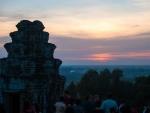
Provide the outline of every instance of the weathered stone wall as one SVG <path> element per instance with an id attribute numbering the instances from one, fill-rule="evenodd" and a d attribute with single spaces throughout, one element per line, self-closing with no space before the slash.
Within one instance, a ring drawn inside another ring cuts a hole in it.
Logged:
<path id="1" fill-rule="evenodd" d="M 58 59 L 55 59 L 53 55 L 56 47 L 53 43 L 48 43 L 49 37 L 49 33 L 44 31 L 44 25 L 39 21 L 37 21 L 31 22 L 27 20 L 23 20 L 16 25 L 18 31 L 17 31 L 10 33 L 10 36 L 13 42 L 7 43 L 4 46 L 8 53 L 8 57 L 6 58 L 0 59 L 0 85 L 3 81 L 3 85 L 1 85 L 0 90 L 0 98 L 2 98 L 2 100 L 0 99 L 5 105 L 5 95 L 1 95 L 2 92 L 2 94 L 9 93 L 20 93 L 21 97 L 21 102 L 26 101 L 24 100 L 29 100 L 40 105 L 43 112 L 43 113 L 47 113 L 49 108 L 58 97 L 62 94 L 64 82 L 65 81 L 64 77 L 59 75 L 59 66 L 61 65 L 62 61 Z"/>

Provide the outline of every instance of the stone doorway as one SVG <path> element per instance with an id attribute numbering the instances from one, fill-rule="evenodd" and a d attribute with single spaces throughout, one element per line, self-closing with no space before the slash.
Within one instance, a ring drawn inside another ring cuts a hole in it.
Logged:
<path id="1" fill-rule="evenodd" d="M 7 107 L 7 109 L 6 107 L 7 113 L 20 113 L 21 111 L 20 112 L 21 105 L 20 101 L 21 103 L 20 98 L 21 97 L 20 93 L 6 93 L 6 102 L 5 103 Z"/>

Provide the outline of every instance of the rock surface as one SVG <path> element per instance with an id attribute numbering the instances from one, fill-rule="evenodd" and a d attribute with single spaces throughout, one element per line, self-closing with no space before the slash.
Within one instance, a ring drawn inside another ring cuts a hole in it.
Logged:
<path id="1" fill-rule="evenodd" d="M 55 59 L 53 55 L 56 47 L 53 43 L 48 43 L 49 37 L 49 33 L 44 31 L 43 31 L 45 27 L 44 27 L 43 23 L 37 20 L 33 22 L 31 22 L 27 20 L 21 20 L 16 26 L 18 30 L 9 34 L 13 42 L 7 43 L 4 46 L 8 53 L 8 57 L 6 58 L 0 59 L 0 101 L 6 105 L 10 105 L 6 107 L 14 106 L 8 102 L 9 95 L 12 94 L 17 94 L 19 95 L 20 103 L 20 109 L 23 105 L 24 101 L 30 101 L 39 105 L 42 112 L 43 113 L 48 113 L 50 109 L 49 110 L 50 107 L 57 98 L 62 94 L 64 85 L 65 78 L 63 76 L 59 75 L 59 66 L 61 65 L 62 61 L 58 59 Z M 12 113 L 13 108 L 8 108 L 8 113 Z"/>

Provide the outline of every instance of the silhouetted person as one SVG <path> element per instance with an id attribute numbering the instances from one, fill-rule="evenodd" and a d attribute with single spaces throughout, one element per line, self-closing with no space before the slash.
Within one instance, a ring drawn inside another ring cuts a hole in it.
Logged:
<path id="1" fill-rule="evenodd" d="M 37 113 L 35 109 L 35 107 L 32 103 L 28 102 L 25 102 L 24 105 L 22 113 Z"/>
<path id="2" fill-rule="evenodd" d="M 116 109 L 117 108 L 111 108 L 110 111 L 110 113 L 118 113 Z"/>
<path id="3" fill-rule="evenodd" d="M 55 103 L 54 107 L 55 106 L 56 113 L 65 113 L 66 106 L 64 102 L 64 98 L 62 97 L 60 97 L 59 101 Z"/>
<path id="4" fill-rule="evenodd" d="M 71 95 L 70 95 L 69 91 L 65 91 L 64 94 L 64 103 L 67 105 L 71 103 L 72 99 Z"/>
<path id="5" fill-rule="evenodd" d="M 36 113 L 41 113 L 41 110 L 39 105 L 35 103 L 35 105 L 34 103 Z"/>
<path id="6" fill-rule="evenodd" d="M 138 108 L 136 104 L 133 104 L 131 107 L 131 113 L 138 113 Z"/>
<path id="7" fill-rule="evenodd" d="M 74 113 L 83 113 L 83 107 L 81 105 L 81 100 L 79 99 L 77 99 L 75 104 L 73 108 L 74 108 Z"/>
<path id="8" fill-rule="evenodd" d="M 92 96 L 87 96 L 85 102 L 83 104 L 84 112 L 87 113 L 93 113 L 93 112 L 95 108 L 95 104 L 93 99 Z"/>
<path id="9" fill-rule="evenodd" d="M 93 113 L 102 113 L 102 110 L 100 110 L 101 101 L 99 95 L 94 95 L 94 109 Z"/>
<path id="10" fill-rule="evenodd" d="M 150 107 L 146 106 L 145 105 L 143 112 L 141 113 L 150 113 Z"/>
<path id="11" fill-rule="evenodd" d="M 122 106 L 120 106 L 119 111 L 119 113 L 131 113 L 131 107 L 130 106 L 126 104 L 122 104 Z"/>
<path id="12" fill-rule="evenodd" d="M 144 106 L 142 113 L 150 113 L 150 109 L 149 102 L 147 101 L 145 101 Z"/>
<path id="13" fill-rule="evenodd" d="M 104 113 L 103 110 L 100 109 L 100 103 L 101 102 L 97 101 L 95 103 L 95 108 L 93 112 L 94 113 Z"/>
<path id="14" fill-rule="evenodd" d="M 73 104 L 68 104 L 66 108 L 66 109 L 65 113 L 74 113 L 74 111 Z"/>
<path id="15" fill-rule="evenodd" d="M 103 101 L 100 108 L 101 109 L 105 112 L 103 113 L 111 113 L 111 109 L 114 109 L 116 112 L 118 110 L 118 106 L 116 101 L 113 99 L 111 94 L 109 94 L 106 100 Z"/>

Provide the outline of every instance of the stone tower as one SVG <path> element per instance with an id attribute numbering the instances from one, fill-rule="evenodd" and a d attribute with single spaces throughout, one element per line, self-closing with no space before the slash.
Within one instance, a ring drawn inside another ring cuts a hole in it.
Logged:
<path id="1" fill-rule="evenodd" d="M 10 38 L 11 36 L 12 42 L 10 43 L 6 43 L 4 46 L 8 53 L 8 57 L 6 58 L 0 59 L 0 102 L 4 104 L 6 109 L 7 109 L 7 113 L 20 113 L 20 112 L 25 101 L 29 101 L 35 104 L 38 104 L 39 108 L 42 113 L 48 113 L 52 105 L 57 98 L 61 95 L 63 91 L 64 81 L 64 77 L 60 75 L 59 74 L 59 67 L 62 63 L 60 59 L 55 59 L 53 55 L 56 47 L 53 43 L 48 43 L 49 37 L 49 33 L 44 31 L 44 27 L 42 23 L 38 21 L 31 22 L 27 20 L 23 20 L 16 25 L 18 31 L 17 31 L 10 33 Z"/>

